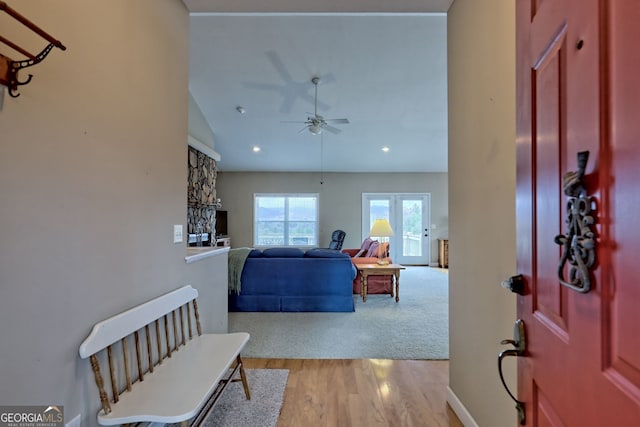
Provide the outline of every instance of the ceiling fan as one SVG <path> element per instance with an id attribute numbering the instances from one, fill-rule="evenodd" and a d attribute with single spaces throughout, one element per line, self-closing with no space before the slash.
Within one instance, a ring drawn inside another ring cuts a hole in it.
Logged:
<path id="1" fill-rule="evenodd" d="M 349 124 L 350 122 L 347 118 L 331 119 L 327 119 L 317 113 L 318 98 L 317 95 L 318 85 L 320 81 L 320 77 L 313 77 L 311 81 L 315 87 L 314 114 L 309 116 L 305 122 L 295 121 L 289 123 L 304 123 L 305 127 L 301 129 L 299 133 L 303 132 L 306 128 L 311 133 L 315 135 L 321 134 L 323 130 L 336 134 L 340 133 L 341 130 L 333 126 L 329 125 L 329 123 L 336 124 Z"/>

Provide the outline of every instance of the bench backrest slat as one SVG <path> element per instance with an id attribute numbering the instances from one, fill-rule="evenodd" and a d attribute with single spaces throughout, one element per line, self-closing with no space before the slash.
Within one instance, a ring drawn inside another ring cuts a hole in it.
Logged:
<path id="1" fill-rule="evenodd" d="M 172 312 L 173 336 L 174 338 L 174 347 L 175 351 L 178 351 L 179 342 L 178 341 L 178 329 L 176 319 L 176 312 L 174 309 Z"/>
<path id="2" fill-rule="evenodd" d="M 127 338 L 125 337 L 121 339 L 122 344 L 123 362 L 126 384 L 126 388 L 129 392 L 131 389 L 131 385 L 132 385 L 129 366 L 129 354 L 127 342 Z"/>
<path id="3" fill-rule="evenodd" d="M 161 345 L 162 347 L 160 328 L 160 323 L 159 319 L 156 319 L 155 322 L 156 337 L 158 354 L 159 356 L 158 360 L 158 364 L 162 364 L 162 352 Z"/>
<path id="4" fill-rule="evenodd" d="M 113 401 L 115 403 L 119 401 L 118 385 L 117 384 L 116 376 L 112 348 L 111 344 L 107 349 L 110 378 L 112 391 Z"/>
<path id="5" fill-rule="evenodd" d="M 139 331 L 135 331 L 134 333 L 134 337 L 136 349 L 136 358 L 138 373 L 138 379 L 139 381 L 143 381 L 143 372 L 141 354 L 140 342 L 139 335 Z"/>
<path id="6" fill-rule="evenodd" d="M 201 335 L 202 333 L 201 325 L 200 320 L 197 301 L 194 298 L 193 302 L 194 312 L 194 316 L 196 320 L 197 332 L 198 335 Z"/>
<path id="7" fill-rule="evenodd" d="M 187 305 L 187 316 L 188 324 L 189 338 L 191 341 L 192 337 L 192 327 L 191 316 L 190 307 L 191 306 Z"/>
<path id="8" fill-rule="evenodd" d="M 186 345 L 185 333 L 184 324 L 183 310 L 182 305 L 179 309 L 180 324 L 181 328 L 182 344 L 183 346 Z"/>
<path id="9" fill-rule="evenodd" d="M 148 324 L 146 325 L 145 326 L 145 332 L 147 347 L 148 362 L 148 366 L 149 372 L 153 373 L 154 363 L 153 365 L 152 352 L 152 341 L 150 335 L 150 331 L 149 324 Z"/>
<path id="10" fill-rule="evenodd" d="M 170 338 L 170 332 L 168 319 L 168 315 L 164 315 L 164 326 L 166 342 L 167 354 L 166 352 L 168 358 L 170 358 L 172 354 L 172 350 Z"/>
<path id="11" fill-rule="evenodd" d="M 131 334 L 156 319 L 165 315 L 188 302 L 193 300 L 198 296 L 198 291 L 191 286 L 188 285 L 163 295 L 98 323 L 93 328 L 90 334 L 80 347 L 79 352 L 81 358 L 86 358 L 104 348 Z"/>
<path id="12" fill-rule="evenodd" d="M 100 361 L 106 362 L 110 380 L 113 404 L 118 402 L 121 393 L 127 390 L 131 390 L 134 383 L 144 381 L 144 374 L 153 372 L 154 366 L 162 363 L 163 357 L 171 357 L 172 351 L 179 351 L 180 346 L 186 346 L 186 339 L 184 313 L 188 315 L 188 322 L 191 326 L 190 305 L 193 304 L 194 319 L 198 328 L 198 335 L 201 335 L 196 299 L 198 292 L 190 286 L 185 286 L 142 304 L 96 324 L 87 338 L 81 345 L 79 352 L 82 358 L 90 358 L 104 413 L 111 413 L 111 408 L 101 371 Z M 157 355 L 153 354 L 153 339 L 150 325 L 155 324 L 155 340 L 157 344 Z M 140 333 L 144 333 L 147 346 L 141 345 Z M 135 346 L 135 356 L 131 347 L 130 343 Z M 135 367 L 131 363 L 135 357 Z M 190 341 L 192 333 L 189 326 Z M 160 330 L 164 324 L 164 333 Z M 146 346 L 147 355 L 143 355 Z M 137 377 L 134 371 L 137 367 Z M 148 365 L 144 366 L 143 359 Z M 167 350 L 162 352 L 163 346 Z M 182 309 L 186 304 L 186 310 Z M 119 374 L 119 368 L 123 368 Z M 164 318 L 164 322 L 159 319 Z"/>

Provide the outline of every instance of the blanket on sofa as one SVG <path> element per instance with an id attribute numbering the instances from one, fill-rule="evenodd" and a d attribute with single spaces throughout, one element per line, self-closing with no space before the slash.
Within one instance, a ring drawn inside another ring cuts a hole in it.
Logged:
<path id="1" fill-rule="evenodd" d="M 235 248 L 229 250 L 228 259 L 228 290 L 229 294 L 234 293 L 239 296 L 241 289 L 241 278 L 242 272 L 246 259 L 251 251 L 251 248 Z"/>

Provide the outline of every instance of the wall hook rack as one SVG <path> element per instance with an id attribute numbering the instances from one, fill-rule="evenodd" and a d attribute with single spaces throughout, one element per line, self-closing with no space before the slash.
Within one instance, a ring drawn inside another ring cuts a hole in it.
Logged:
<path id="1" fill-rule="evenodd" d="M 55 46 L 63 51 L 67 49 L 61 42 L 50 35 L 16 11 L 7 5 L 5 1 L 0 1 L 0 11 L 4 12 L 50 43 L 40 52 L 36 56 L 17 44 L 0 35 L 0 42 L 14 50 L 26 56 L 28 59 L 16 61 L 6 56 L 0 54 L 0 85 L 8 86 L 8 92 L 11 97 L 18 97 L 17 88 L 30 82 L 33 76 L 31 73 L 25 80 L 21 81 L 18 78 L 18 72 L 22 69 L 38 64 L 45 58 Z"/>

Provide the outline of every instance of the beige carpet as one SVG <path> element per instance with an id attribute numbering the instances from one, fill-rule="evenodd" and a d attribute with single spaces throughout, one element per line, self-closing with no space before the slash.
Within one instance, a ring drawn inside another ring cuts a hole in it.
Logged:
<path id="1" fill-rule="evenodd" d="M 448 324 L 448 270 L 428 267 L 408 267 L 401 272 L 399 304 L 387 295 L 370 295 L 364 304 L 359 296 L 354 296 L 356 311 L 352 313 L 287 313 L 235 312 L 229 313 L 229 332 L 244 331 L 250 332 L 251 338 L 243 353 L 243 357 L 270 358 L 309 358 L 342 359 L 376 358 L 389 359 L 449 359 Z"/>

